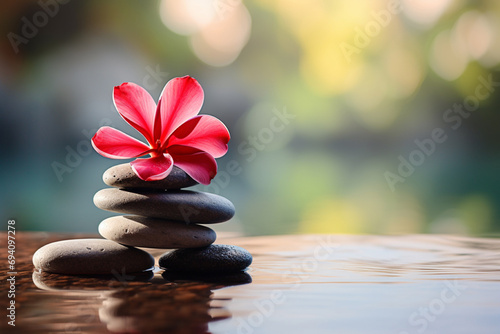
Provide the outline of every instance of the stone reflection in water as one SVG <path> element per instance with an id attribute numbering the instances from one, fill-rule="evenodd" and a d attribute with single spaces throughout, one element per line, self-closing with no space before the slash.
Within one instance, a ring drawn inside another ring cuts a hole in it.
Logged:
<path id="1" fill-rule="evenodd" d="M 60 313 L 40 318 L 31 316 L 34 322 L 48 331 L 74 332 L 79 331 L 96 331 L 101 332 L 106 329 L 111 332 L 121 333 L 142 332 L 152 333 L 156 332 L 183 333 L 208 333 L 208 322 L 230 318 L 232 314 L 222 305 L 227 299 L 215 300 L 211 291 L 233 285 L 246 284 L 252 281 L 251 276 L 244 272 L 227 276 L 189 277 L 166 273 L 162 275 L 150 272 L 127 276 L 118 281 L 116 277 L 90 276 L 67 276 L 34 271 L 33 276 L 33 283 L 40 289 L 51 292 L 49 299 L 40 302 L 40 308 L 45 303 L 50 303 L 49 307 L 59 309 Z"/>
<path id="2" fill-rule="evenodd" d="M 113 332 L 141 331 L 145 332 L 160 331 L 175 331 L 198 332 L 205 333 L 208 329 L 208 322 L 213 320 L 209 314 L 210 302 L 212 294 L 210 285 L 193 283 L 175 284 L 161 285 L 147 285 L 110 292 L 103 301 L 99 311 L 99 319 L 107 325 L 107 329 Z M 230 316 L 228 312 L 226 317 Z"/>
<path id="3" fill-rule="evenodd" d="M 116 275 L 92 275 L 82 276 L 64 275 L 51 273 L 35 270 L 32 276 L 33 283 L 41 290 L 50 290 L 54 291 L 65 290 L 84 290 L 101 291 L 105 292 L 111 289 L 137 284 L 139 282 L 148 282 L 155 276 L 153 271 L 123 275 L 116 273 Z"/>
<path id="4" fill-rule="evenodd" d="M 248 273 L 243 271 L 236 273 L 224 275 L 207 275 L 199 276 L 201 275 L 172 272 L 166 270 L 162 273 L 162 277 L 166 280 L 170 282 L 197 281 L 207 283 L 211 283 L 221 287 L 240 285 L 252 283 L 252 277 Z"/>

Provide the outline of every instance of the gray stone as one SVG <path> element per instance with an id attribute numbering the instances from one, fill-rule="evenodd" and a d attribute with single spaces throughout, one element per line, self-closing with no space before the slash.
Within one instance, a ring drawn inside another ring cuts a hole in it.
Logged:
<path id="1" fill-rule="evenodd" d="M 188 223 L 202 223 L 206 224 L 224 222 L 234 217 L 235 209 L 232 203 L 225 198 L 214 194 L 199 192 L 180 190 L 172 190 L 160 192 L 141 190 L 132 190 L 112 188 L 107 188 L 97 192 L 94 197 L 94 204 L 99 208 L 104 210 L 127 214 L 131 214 L 177 221 Z"/>
<path id="2" fill-rule="evenodd" d="M 133 273 L 140 272 L 151 269 L 154 265 L 154 258 L 148 253 L 142 250 L 122 245 L 112 241 L 103 239 L 72 239 L 70 240 L 58 241 L 46 245 L 37 250 L 33 256 L 32 260 L 35 267 L 44 271 L 53 273 L 75 275 L 110 275 L 114 273 L 121 275 L 125 273 Z"/>
<path id="3" fill-rule="evenodd" d="M 193 186 L 199 184 L 181 169 L 175 166 L 167 177 L 161 180 L 155 181 L 145 181 L 140 179 L 132 170 L 130 163 L 126 163 L 110 167 L 103 173 L 103 182 L 110 186 L 121 188 L 139 188 L 158 189 L 162 190 L 169 189 L 179 189 Z"/>
<path id="4" fill-rule="evenodd" d="M 252 256 L 248 251 L 240 247 L 231 245 L 224 245 L 216 244 L 204 248 L 188 249 L 182 249 L 176 250 L 163 254 L 159 259 L 159 266 L 172 272 L 176 272 L 198 274 L 227 274 L 241 271 L 248 267 L 252 262 Z"/>
<path id="5" fill-rule="evenodd" d="M 126 245 L 138 247 L 163 248 L 194 248 L 210 246 L 216 239 L 216 233 L 208 227 L 194 224 L 186 224 L 182 222 L 178 222 L 139 216 L 117 216 L 104 219 L 99 226 L 99 232 L 104 238 Z"/>

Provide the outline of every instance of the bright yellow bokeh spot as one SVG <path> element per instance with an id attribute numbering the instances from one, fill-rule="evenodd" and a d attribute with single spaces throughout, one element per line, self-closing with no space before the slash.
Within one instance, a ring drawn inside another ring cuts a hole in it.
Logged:
<path id="1" fill-rule="evenodd" d="M 319 0 L 299 0 L 293 1 L 277 0 L 275 1 L 259 1 L 265 7 L 276 12 L 296 38 L 303 51 L 300 67 L 302 75 L 307 83 L 318 93 L 328 95 L 335 95 L 343 93 L 352 88 L 361 74 L 360 68 L 364 60 L 359 54 L 355 54 L 351 57 L 347 57 L 340 47 L 343 42 L 353 44 L 357 28 L 363 28 L 366 23 L 371 20 L 370 13 L 373 8 L 380 7 L 385 2 L 359 2 L 354 6 L 348 3 Z"/>
<path id="2" fill-rule="evenodd" d="M 326 198 L 318 202 L 314 202 L 304 211 L 303 218 L 299 226 L 299 233 L 352 233 L 354 234 L 364 232 L 363 219 L 358 208 L 353 203 L 340 199 Z"/>

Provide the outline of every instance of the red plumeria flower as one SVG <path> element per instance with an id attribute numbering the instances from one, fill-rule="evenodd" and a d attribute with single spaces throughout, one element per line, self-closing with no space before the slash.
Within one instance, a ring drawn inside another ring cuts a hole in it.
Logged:
<path id="1" fill-rule="evenodd" d="M 182 169 L 196 181 L 207 186 L 217 173 L 217 165 L 215 159 L 224 155 L 228 149 L 227 143 L 230 139 L 229 132 L 223 123 L 216 118 L 208 115 L 197 115 L 203 103 L 204 95 L 202 88 L 196 80 L 189 76 L 174 78 L 167 83 L 162 92 L 157 106 L 150 94 L 141 87 L 133 83 L 127 83 L 114 87 L 113 99 L 116 107 L 122 118 L 142 134 L 150 146 L 118 130 L 106 126 L 99 129 L 92 139 L 92 144 L 96 151 L 103 156 L 114 159 L 124 159 L 135 158 L 150 154 L 149 158 L 136 159 L 130 163 L 134 171 L 140 179 L 147 181 L 160 180 L 168 176 L 174 165 Z"/>

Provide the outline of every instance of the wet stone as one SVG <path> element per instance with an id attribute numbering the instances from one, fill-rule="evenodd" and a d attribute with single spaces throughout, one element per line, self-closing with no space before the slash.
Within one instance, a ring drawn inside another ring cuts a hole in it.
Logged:
<path id="1" fill-rule="evenodd" d="M 252 256 L 248 251 L 240 247 L 231 245 L 224 245 L 216 244 L 204 248 L 188 249 L 179 249 L 163 254 L 159 259 L 159 266 L 171 272 L 199 274 L 225 274 L 236 273 L 245 269 L 252 263 Z"/>
<path id="2" fill-rule="evenodd" d="M 114 273 L 124 274 L 125 273 L 136 273 L 151 269 L 154 265 L 154 258 L 148 253 L 142 250 L 122 245 L 112 241 L 103 239 L 73 239 L 50 243 L 42 247 L 35 252 L 32 259 L 35 268 L 48 272 L 53 273 L 73 275 L 111 275 Z"/>

